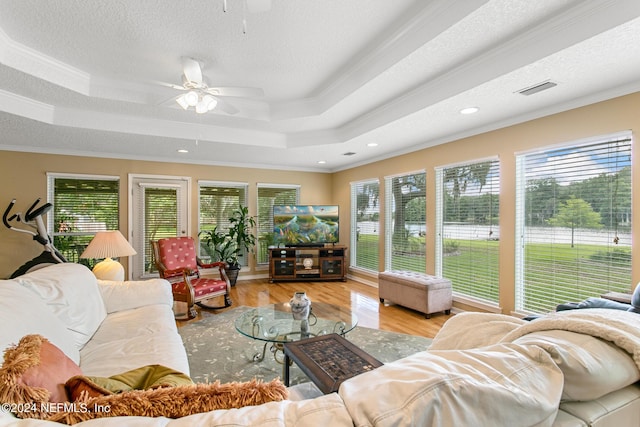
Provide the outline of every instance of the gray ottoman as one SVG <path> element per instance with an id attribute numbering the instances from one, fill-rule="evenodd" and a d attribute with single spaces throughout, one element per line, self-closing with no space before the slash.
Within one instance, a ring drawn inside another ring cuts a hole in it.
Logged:
<path id="1" fill-rule="evenodd" d="M 449 314 L 452 306 L 452 288 L 450 280 L 416 272 L 397 270 L 379 272 L 378 280 L 379 284 L 379 294 L 380 302 L 383 304 L 385 300 L 389 300 L 399 305 L 424 313 L 426 318 L 430 318 L 430 314 L 444 311 L 446 315 Z"/>

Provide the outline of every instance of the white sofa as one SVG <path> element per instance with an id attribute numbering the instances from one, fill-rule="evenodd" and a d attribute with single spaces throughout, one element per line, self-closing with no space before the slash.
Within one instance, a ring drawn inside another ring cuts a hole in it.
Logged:
<path id="1" fill-rule="evenodd" d="M 446 323 L 432 350 L 421 352 L 346 381 L 337 393 L 300 400 L 290 400 L 237 409 L 213 411 L 177 419 L 138 417 L 102 418 L 75 424 L 82 427 L 137 426 L 330 426 L 516 426 L 640 426 L 640 386 L 631 384 L 640 374 L 630 356 L 619 349 L 605 354 L 616 354 L 614 363 L 623 365 L 616 378 L 626 373 L 631 376 L 618 389 L 609 390 L 593 402 L 566 401 L 568 370 L 562 365 L 571 358 L 557 349 L 569 344 L 544 342 L 544 337 L 528 335 L 504 341 L 504 336 L 528 326 L 507 316 L 473 319 L 473 329 L 465 323 L 467 316 L 458 314 Z M 98 281 L 88 269 L 76 264 L 61 264 L 48 267 L 12 280 L 0 281 L 0 344 L 4 349 L 25 335 L 37 333 L 47 338 L 80 366 L 85 375 L 108 376 L 149 364 L 161 364 L 189 374 L 188 360 L 173 318 L 171 293 L 167 282 L 161 279 L 138 282 L 120 282 Z M 59 424 L 33 419 L 17 419 L 11 413 L 0 412 L 0 426 L 55 426 Z M 640 325 L 628 313 L 622 320 L 632 325 L 628 345 L 635 345 L 634 327 L 640 332 Z M 305 385 L 292 389 L 292 396 L 300 397 Z M 459 336 L 473 337 L 461 342 L 455 338 Z M 640 345 L 636 362 L 640 361 Z"/>

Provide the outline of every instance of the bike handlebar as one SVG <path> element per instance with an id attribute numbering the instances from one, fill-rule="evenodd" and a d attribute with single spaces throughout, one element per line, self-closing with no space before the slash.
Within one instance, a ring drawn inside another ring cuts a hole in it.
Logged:
<path id="1" fill-rule="evenodd" d="M 40 207 L 36 209 L 35 208 L 41 199 L 39 197 L 30 207 L 25 213 L 25 217 L 26 221 L 31 221 L 37 217 L 43 215 L 49 211 L 53 206 L 51 203 L 46 203 Z"/>
<path id="2" fill-rule="evenodd" d="M 3 215 L 3 221 L 4 225 L 8 228 L 12 228 L 9 222 L 18 216 L 15 214 L 8 218 L 7 217 L 9 214 L 14 205 L 15 205 L 16 199 L 13 199 L 7 207 Z"/>

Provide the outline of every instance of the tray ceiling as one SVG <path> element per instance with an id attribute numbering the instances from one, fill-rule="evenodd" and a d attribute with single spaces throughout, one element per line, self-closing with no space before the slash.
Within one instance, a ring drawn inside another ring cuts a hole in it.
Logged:
<path id="1" fill-rule="evenodd" d="M 48 0 L 0 0 L 0 149 L 107 157 L 319 171 L 336 171 L 640 90 L 640 3 L 636 0 L 351 0 L 272 0 L 268 11 L 251 13 L 251 0 L 144 0 Z M 198 59 L 208 86 L 254 87 L 264 90 L 264 96 L 249 98 L 222 97 L 239 110 L 232 116 L 217 109 L 203 115 L 181 109 L 173 99 L 182 93 L 168 85 L 182 85 L 182 57 Z M 518 91 L 549 81 L 558 85 L 526 97 Z M 476 114 L 460 115 L 459 110 L 472 106 L 480 108 Z"/>

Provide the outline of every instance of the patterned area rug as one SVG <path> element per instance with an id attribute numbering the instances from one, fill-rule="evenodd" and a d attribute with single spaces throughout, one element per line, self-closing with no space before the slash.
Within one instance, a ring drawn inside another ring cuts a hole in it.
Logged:
<path id="1" fill-rule="evenodd" d="M 247 307 L 238 307 L 218 314 L 202 311 L 203 319 L 178 328 L 188 355 L 193 380 L 199 383 L 219 381 L 223 382 L 246 381 L 256 378 L 268 381 L 283 376 L 282 365 L 276 361 L 270 349 L 271 344 L 267 344 L 267 351 L 263 362 L 254 362 L 253 358 L 256 353 L 262 353 L 264 342 L 248 338 L 236 331 L 234 324 L 236 318 L 251 308 Z M 364 327 L 357 327 L 346 335 L 346 338 L 382 362 L 387 363 L 426 349 L 432 341 L 427 338 L 378 330 Z M 293 385 L 310 381 L 294 364 L 290 370 L 290 384 Z M 275 354 L 280 362 L 283 356 L 280 351 Z"/>

